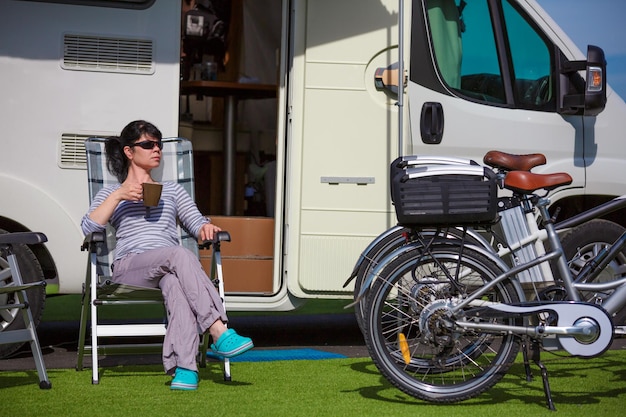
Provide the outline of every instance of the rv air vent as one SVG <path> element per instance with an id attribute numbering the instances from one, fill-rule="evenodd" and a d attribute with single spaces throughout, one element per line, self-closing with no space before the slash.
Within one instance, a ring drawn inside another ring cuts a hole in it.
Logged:
<path id="1" fill-rule="evenodd" d="M 62 134 L 58 154 L 58 163 L 59 167 L 67 169 L 86 169 L 86 153 L 84 141 L 91 136 L 87 135 L 81 135 L 68 133 Z"/>
<path id="2" fill-rule="evenodd" d="M 154 58 L 153 41 L 144 39 L 124 39 L 108 37 L 68 34 L 64 34 L 64 40 L 63 61 L 62 65 L 63 69 L 71 70 L 113 72 L 143 74 L 149 75 L 154 73 Z"/>

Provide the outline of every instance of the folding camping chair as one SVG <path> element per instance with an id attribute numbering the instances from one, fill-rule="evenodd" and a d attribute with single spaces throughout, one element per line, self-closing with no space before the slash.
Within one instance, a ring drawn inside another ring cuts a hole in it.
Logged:
<path id="1" fill-rule="evenodd" d="M 10 276 L 0 276 L 0 316 L 4 310 L 10 312 L 16 309 L 21 310 L 25 326 L 25 328 L 21 329 L 0 331 L 0 344 L 7 344 L 19 342 L 29 342 L 34 359 L 36 368 L 39 378 L 39 388 L 44 389 L 52 388 L 48 377 L 31 310 L 28 301 L 26 290 L 36 287 L 45 287 L 46 281 L 40 281 L 24 283 L 18 263 L 15 251 L 15 246 L 40 244 L 46 242 L 47 238 L 43 233 L 29 232 L 10 233 L 0 234 L 0 251 L 9 264 Z"/>
<path id="2" fill-rule="evenodd" d="M 83 370 L 83 359 L 85 354 L 90 354 L 92 358 L 92 384 L 99 384 L 98 365 L 98 354 L 119 354 L 140 353 L 161 351 L 163 343 L 105 343 L 113 338 L 128 337 L 148 337 L 157 336 L 161 338 L 165 335 L 166 323 L 131 323 L 127 322 L 113 324 L 99 320 L 98 311 L 102 306 L 140 306 L 148 304 L 164 304 L 160 289 L 140 288 L 111 282 L 111 268 L 115 246 L 115 235 L 111 226 L 107 226 L 106 232 L 92 234 L 86 237 L 80 250 L 89 250 L 89 266 L 83 291 L 78 350 L 77 370 Z M 179 182 L 194 200 L 193 158 L 191 141 L 180 138 L 163 138 L 162 160 L 159 168 L 152 171 L 153 178 L 158 182 L 175 181 Z M 118 181 L 107 169 L 104 148 L 106 139 L 98 138 L 90 138 L 85 141 L 87 157 L 89 196 L 91 202 L 99 190 Z M 223 303 L 224 301 L 224 289 L 222 275 L 220 246 L 222 241 L 231 241 L 228 232 L 221 231 L 214 240 L 203 243 L 202 248 L 213 246 L 209 278 L 218 288 Z M 199 247 L 197 240 L 179 225 L 181 244 L 197 254 Z M 200 366 L 205 367 L 209 336 L 207 332 L 201 336 Z M 231 380 L 229 359 L 224 358 L 224 380 Z M 90 346 L 86 341 L 88 320 L 91 324 Z"/>

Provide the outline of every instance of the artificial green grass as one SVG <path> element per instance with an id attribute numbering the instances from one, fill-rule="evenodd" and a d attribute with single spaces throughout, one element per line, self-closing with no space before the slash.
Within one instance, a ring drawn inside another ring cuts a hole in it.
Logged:
<path id="1" fill-rule="evenodd" d="M 370 359 L 359 358 L 312 361 L 290 361 L 238 363 L 232 365 L 233 382 L 223 382 L 220 363 L 212 363 L 200 371 L 201 381 L 197 392 L 173 392 L 169 390 L 169 377 L 164 375 L 160 365 L 128 366 L 102 369 L 100 385 L 91 385 L 91 371 L 78 372 L 72 369 L 53 369 L 48 371 L 53 387 L 49 390 L 39 390 L 35 371 L 5 371 L 0 374 L 0 394 L 4 404 L 0 409 L 0 416 L 110 416 L 147 415 L 152 417 L 165 416 L 359 416 L 439 416 L 443 417 L 492 416 L 617 416 L 622 415 L 626 397 L 626 350 L 612 350 L 600 357 L 589 360 L 557 357 L 543 352 L 542 357 L 548 369 L 557 415 L 547 409 L 539 370 L 533 366 L 534 380 L 526 383 L 521 357 L 500 383 L 477 398 L 451 405 L 436 405 L 412 398 L 390 385 L 380 374 Z"/>
<path id="2" fill-rule="evenodd" d="M 541 355 L 548 369 L 557 415 L 547 409 L 539 370 L 533 365 L 534 381 L 526 382 L 522 364 L 518 362 L 498 385 L 477 398 L 453 405 L 437 405 L 414 399 L 392 386 L 380 374 L 370 359 L 340 359 L 313 361 L 293 361 L 232 363 L 233 382 L 223 382 L 220 364 L 212 363 L 200 372 L 201 384 L 197 392 L 171 392 L 168 385 L 171 378 L 164 376 L 161 365 L 143 366 L 124 366 L 102 369 L 100 385 L 91 385 L 91 373 L 88 368 L 79 373 L 72 369 L 49 369 L 48 373 L 53 386 L 52 390 L 40 390 L 37 386 L 38 378 L 35 371 L 0 371 L 0 398 L 9 399 L 0 409 L 0 416 L 125 416 L 135 414 L 157 416 L 370 416 L 416 415 L 421 417 L 438 416 L 444 417 L 485 415 L 508 416 L 622 416 L 626 397 L 626 350 L 612 350 L 600 357 L 590 360 L 562 358 L 546 353 Z M 47 321 L 79 320 L 80 315 L 80 297 L 76 295 L 48 297 L 42 320 Z M 253 314 L 260 315 L 345 313 L 346 300 L 311 300 L 293 312 Z M 133 317 L 162 317 L 162 307 L 155 306 L 133 312 Z M 234 315 L 250 313 L 229 312 Z"/>

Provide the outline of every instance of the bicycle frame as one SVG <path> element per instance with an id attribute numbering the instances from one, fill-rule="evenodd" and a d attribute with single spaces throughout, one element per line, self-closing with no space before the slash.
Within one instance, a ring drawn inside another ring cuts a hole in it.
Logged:
<path id="1" fill-rule="evenodd" d="M 606 283 L 597 284 L 583 282 L 594 277 L 620 252 L 626 247 L 626 231 L 611 246 L 598 253 L 574 280 L 563 254 L 559 239 L 556 232 L 556 227 L 548 221 L 545 226 L 550 244 L 556 249 L 538 257 L 534 260 L 507 270 L 475 292 L 470 297 L 451 307 L 451 313 L 457 313 L 469 306 L 486 307 L 485 302 L 480 298 L 496 285 L 507 279 L 515 280 L 515 276 L 521 271 L 551 260 L 556 260 L 563 282 L 569 300 L 580 302 L 579 290 L 616 290 L 602 302 L 602 308 L 611 316 L 618 312 L 626 303 L 626 277 Z M 534 337 L 541 337 L 552 334 L 557 335 L 587 335 L 588 329 L 586 325 L 572 326 L 565 328 L 561 326 L 538 326 L 534 329 L 523 326 L 512 326 L 480 323 L 476 324 L 456 320 L 455 324 L 461 328 L 487 331 L 508 332 L 520 334 L 528 334 Z M 486 305 L 500 311 L 527 313 L 533 309 L 540 311 L 542 306 L 531 306 L 530 310 L 519 307 L 501 307 L 494 304 Z M 543 216 L 547 216 L 547 206 L 550 201 L 544 198 L 539 200 L 536 206 Z M 598 328 L 598 333 L 602 334 L 602 328 Z M 624 329 L 617 329 L 622 335 Z M 586 217 L 586 213 L 582 213 L 581 218 Z M 554 309 L 554 305 L 549 308 Z"/>

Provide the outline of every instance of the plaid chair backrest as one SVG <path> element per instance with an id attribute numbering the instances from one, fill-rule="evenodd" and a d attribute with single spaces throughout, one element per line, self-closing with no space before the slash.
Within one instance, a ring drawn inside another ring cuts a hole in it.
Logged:
<path id="1" fill-rule="evenodd" d="M 153 178 L 158 182 L 179 182 L 195 201 L 194 185 L 192 144 L 189 140 L 181 138 L 163 138 L 162 160 L 159 168 L 152 171 Z M 117 178 L 109 172 L 106 166 L 106 159 L 104 147 L 106 139 L 102 138 L 88 138 L 85 142 L 87 161 L 89 196 L 89 204 L 91 202 L 99 190 L 106 186 L 118 183 Z M 111 270 L 115 246 L 115 230 L 108 224 L 107 229 L 107 241 L 106 248 L 101 248 L 98 253 L 98 274 L 108 276 Z M 194 252 L 198 253 L 197 240 L 183 228 L 179 226 L 181 244 Z"/>

